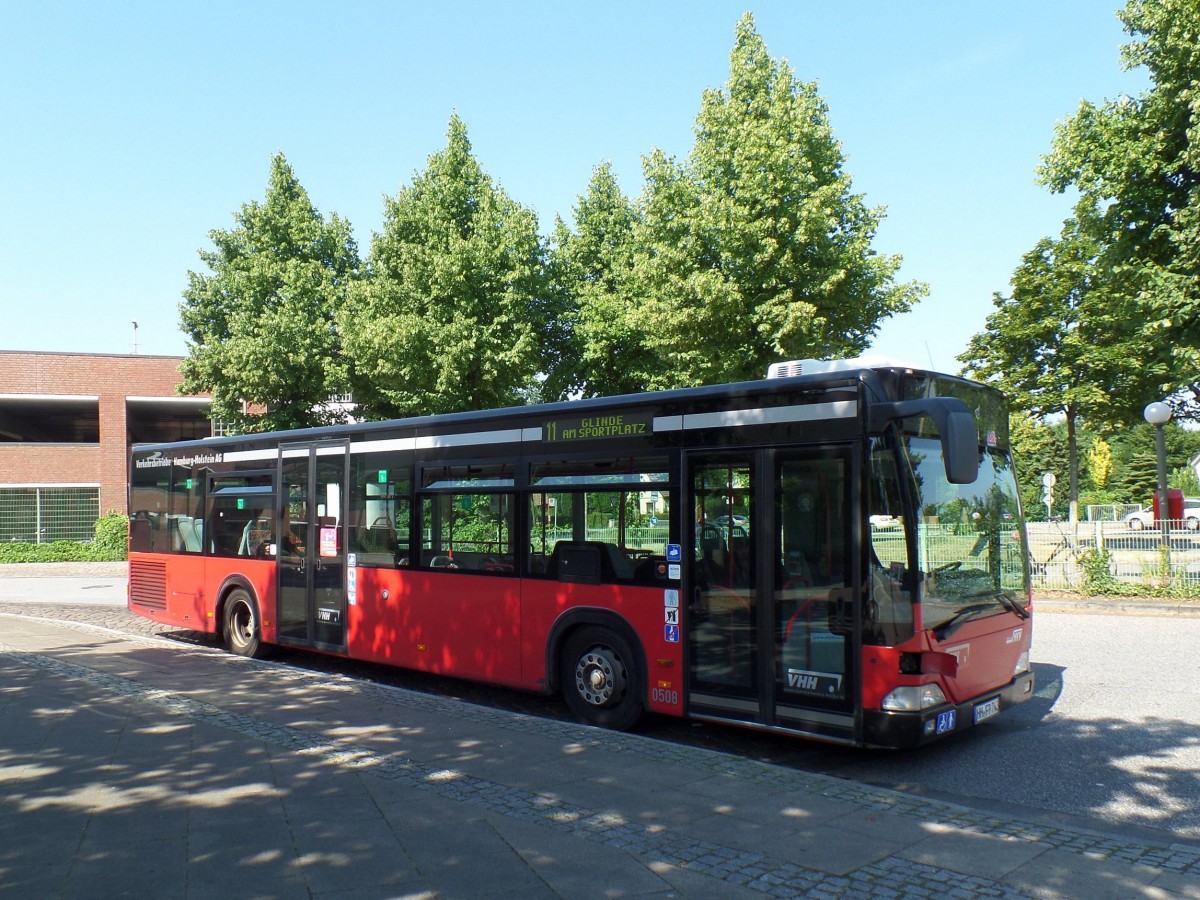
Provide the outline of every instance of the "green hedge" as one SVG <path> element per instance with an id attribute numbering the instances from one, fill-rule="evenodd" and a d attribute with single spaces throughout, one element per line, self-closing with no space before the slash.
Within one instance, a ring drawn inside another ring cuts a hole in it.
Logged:
<path id="1" fill-rule="evenodd" d="M 128 521 L 125 515 L 117 511 L 112 511 L 96 521 L 93 542 L 62 541 L 40 544 L 17 542 L 0 543 L 0 563 L 66 562 L 71 561 L 121 561 L 127 558 Z"/>

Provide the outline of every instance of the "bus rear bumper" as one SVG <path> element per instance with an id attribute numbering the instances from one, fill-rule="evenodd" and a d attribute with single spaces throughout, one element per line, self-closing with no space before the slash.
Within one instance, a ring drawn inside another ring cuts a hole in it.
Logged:
<path id="1" fill-rule="evenodd" d="M 1034 687 L 1034 676 L 1031 670 L 1020 675 L 1000 690 L 992 691 L 956 705 L 947 704 L 918 712 L 908 712 L 865 710 L 863 714 L 863 744 L 867 746 L 892 748 L 915 747 L 938 740 L 994 718 L 1006 709 L 1031 699 Z"/>

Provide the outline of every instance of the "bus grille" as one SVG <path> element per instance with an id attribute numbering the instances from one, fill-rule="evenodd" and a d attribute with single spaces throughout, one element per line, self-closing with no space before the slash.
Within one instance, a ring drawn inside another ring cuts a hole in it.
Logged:
<path id="1" fill-rule="evenodd" d="M 166 567 L 164 562 L 138 561 L 130 564 L 130 592 L 131 602 L 140 606 L 161 610 L 166 610 Z"/>

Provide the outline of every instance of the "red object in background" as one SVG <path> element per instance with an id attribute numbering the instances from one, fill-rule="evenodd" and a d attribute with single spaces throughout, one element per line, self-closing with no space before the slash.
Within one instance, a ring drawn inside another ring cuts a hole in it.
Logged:
<path id="1" fill-rule="evenodd" d="M 1167 520 L 1180 521 L 1184 518 L 1183 511 L 1184 491 L 1179 489 L 1168 489 L 1166 493 L 1167 497 Z M 1156 491 L 1153 500 L 1153 506 L 1155 521 L 1159 523 L 1161 497 L 1160 492 Z"/>

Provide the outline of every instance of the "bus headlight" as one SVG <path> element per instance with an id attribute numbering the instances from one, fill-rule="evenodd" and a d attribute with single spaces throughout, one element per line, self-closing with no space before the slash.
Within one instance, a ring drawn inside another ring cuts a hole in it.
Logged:
<path id="1" fill-rule="evenodd" d="M 887 694 L 882 701 L 882 709 L 894 711 L 916 711 L 940 705 L 946 702 L 945 695 L 939 686 L 927 685 L 897 687 Z"/>
<path id="2" fill-rule="evenodd" d="M 1020 654 L 1014 668 L 1014 676 L 1020 675 L 1028 671 L 1030 667 L 1029 651 L 1027 650 Z"/>

